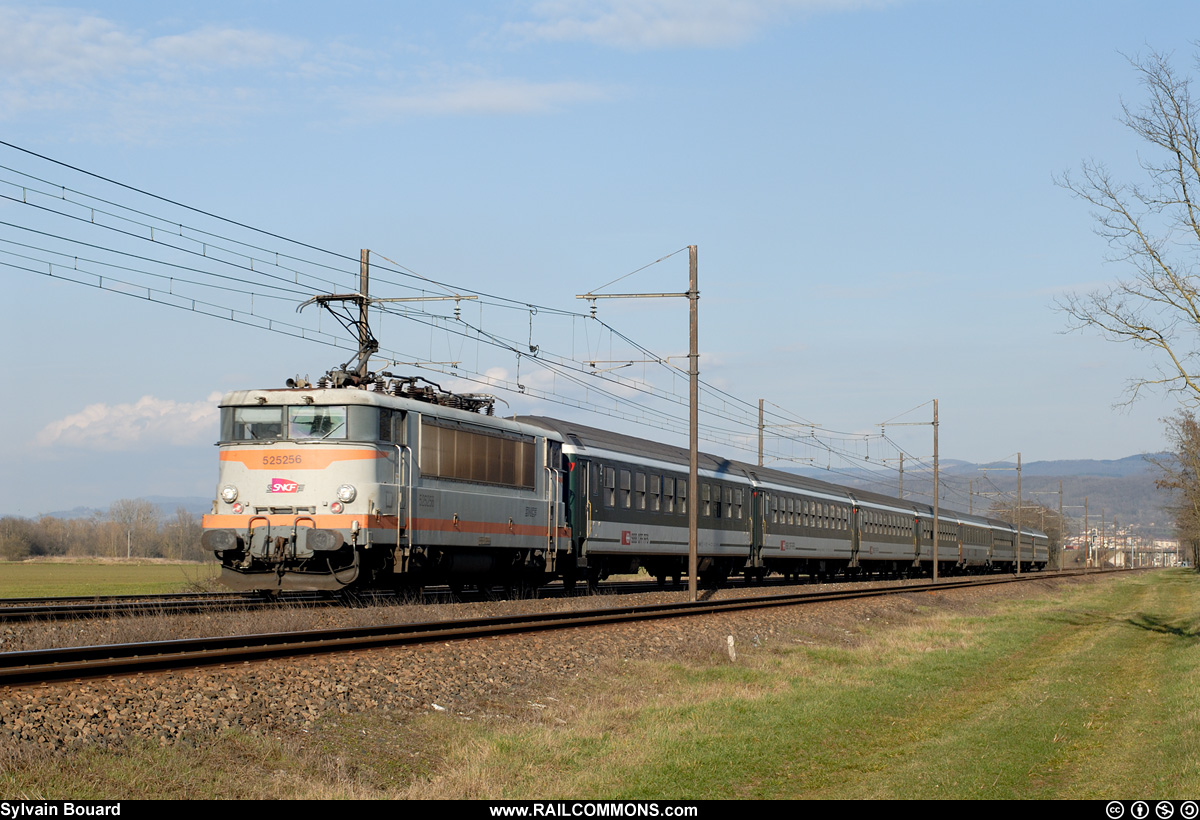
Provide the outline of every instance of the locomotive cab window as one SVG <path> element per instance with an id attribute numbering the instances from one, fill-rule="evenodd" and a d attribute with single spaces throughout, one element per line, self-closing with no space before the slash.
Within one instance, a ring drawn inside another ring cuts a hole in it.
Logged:
<path id="1" fill-rule="evenodd" d="M 347 439 L 347 407 L 341 406 L 304 405 L 287 407 L 288 425 L 288 438 L 294 440 L 325 439 Z"/>
<path id="2" fill-rule="evenodd" d="M 221 441 L 275 440 L 283 437 L 283 407 L 234 407 L 221 409 Z"/>

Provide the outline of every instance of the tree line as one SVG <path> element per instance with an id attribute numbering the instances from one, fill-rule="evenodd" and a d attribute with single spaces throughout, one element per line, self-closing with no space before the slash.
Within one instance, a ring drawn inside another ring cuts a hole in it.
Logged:
<path id="1" fill-rule="evenodd" d="M 203 561 L 213 558 L 200 544 L 201 526 L 197 517 L 180 506 L 172 516 L 165 516 L 152 503 L 139 499 L 125 499 L 116 502 L 105 512 L 79 518 L 62 518 L 46 515 L 34 519 L 11 516 L 0 518 L 0 560 L 17 560 L 40 556 L 160 558 Z"/>

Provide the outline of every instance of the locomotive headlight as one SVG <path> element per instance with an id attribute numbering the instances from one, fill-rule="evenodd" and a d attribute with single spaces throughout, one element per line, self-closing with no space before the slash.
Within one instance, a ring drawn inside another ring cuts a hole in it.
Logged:
<path id="1" fill-rule="evenodd" d="M 221 499 L 225 502 L 231 504 L 238 498 L 238 492 L 236 487 L 232 485 L 226 485 L 221 489 L 220 494 Z"/>
<path id="2" fill-rule="evenodd" d="M 355 487 L 349 484 L 342 484 L 337 491 L 337 496 L 339 500 L 345 503 L 351 503 L 355 498 L 357 493 Z"/>

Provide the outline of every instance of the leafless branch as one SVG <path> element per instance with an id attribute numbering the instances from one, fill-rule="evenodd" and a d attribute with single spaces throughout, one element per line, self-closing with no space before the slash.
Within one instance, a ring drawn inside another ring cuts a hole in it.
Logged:
<path id="1" fill-rule="evenodd" d="M 1200 284 L 1196 264 L 1200 240 L 1200 109 L 1190 93 L 1190 77 L 1177 75 L 1168 56 L 1153 51 L 1147 58 L 1129 58 L 1147 94 L 1147 102 L 1137 107 L 1122 103 L 1122 122 L 1149 145 L 1152 151 L 1139 161 L 1149 180 L 1145 185 L 1116 182 L 1102 162 L 1084 161 L 1078 174 L 1063 173 L 1055 182 L 1092 206 L 1097 232 L 1111 246 L 1110 260 L 1131 265 L 1132 274 L 1107 287 L 1085 294 L 1070 294 L 1057 301 L 1058 307 L 1067 314 L 1070 330 L 1091 329 L 1114 341 L 1126 342 L 1151 350 L 1154 373 L 1129 380 L 1125 400 L 1134 401 L 1142 389 L 1155 387 L 1182 394 L 1189 403 L 1200 404 Z"/>

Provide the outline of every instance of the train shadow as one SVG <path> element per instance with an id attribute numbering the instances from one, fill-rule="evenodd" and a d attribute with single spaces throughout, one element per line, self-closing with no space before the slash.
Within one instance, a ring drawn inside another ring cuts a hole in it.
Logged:
<path id="1" fill-rule="evenodd" d="M 1148 614 L 1142 614 L 1125 619 L 1125 623 L 1135 628 L 1150 632 L 1175 636 L 1190 642 L 1200 642 L 1200 619 L 1195 618 L 1179 620 L 1171 620 Z"/>

